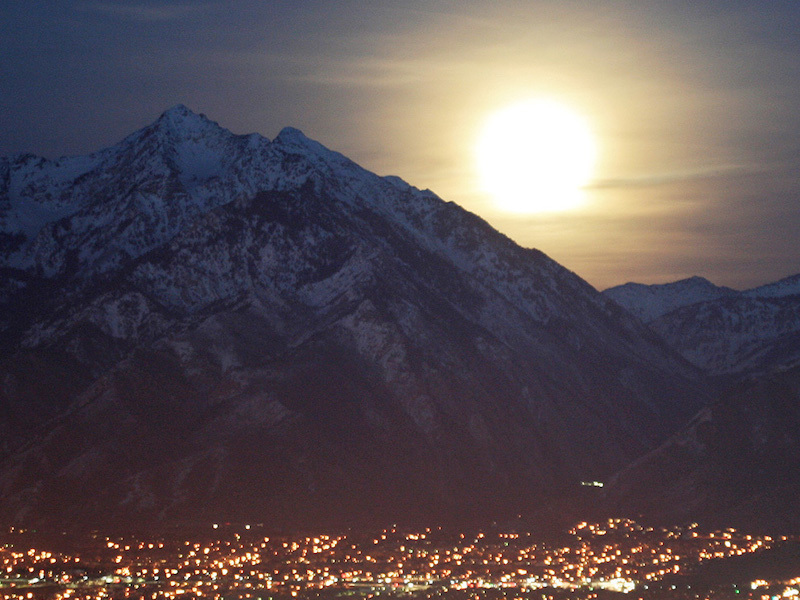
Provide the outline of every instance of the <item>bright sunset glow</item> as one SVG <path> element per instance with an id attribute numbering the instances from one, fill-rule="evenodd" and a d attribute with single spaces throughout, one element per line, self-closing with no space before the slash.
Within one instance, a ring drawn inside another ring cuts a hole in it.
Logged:
<path id="1" fill-rule="evenodd" d="M 569 210 L 582 204 L 582 188 L 589 180 L 593 169 L 596 151 L 595 142 L 588 126 L 583 119 L 562 105 L 548 100 L 529 100 L 503 109 L 493 114 L 485 124 L 477 145 L 477 160 L 483 189 L 494 198 L 499 208 L 511 212 L 527 213 Z"/>

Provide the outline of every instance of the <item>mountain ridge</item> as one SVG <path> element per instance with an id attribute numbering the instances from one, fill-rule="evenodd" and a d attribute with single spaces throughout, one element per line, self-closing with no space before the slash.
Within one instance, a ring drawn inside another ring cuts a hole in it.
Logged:
<path id="1" fill-rule="evenodd" d="M 56 196 L 43 184 L 12 200 L 7 187 L 0 189 L 0 207 L 27 203 L 85 202 L 74 214 L 59 216 L 23 243 L 25 261 L 7 252 L 1 265 L 16 277 L 0 298 L 0 334 L 10 354 L 0 362 L 0 428 L 5 442 L 0 467 L 0 521 L 25 522 L 155 519 L 271 519 L 278 523 L 316 522 L 531 513 L 539 501 L 567 493 L 582 478 L 603 476 L 658 442 L 701 405 L 706 393 L 701 375 L 640 323 L 577 276 L 538 250 L 523 249 L 474 214 L 392 177 L 380 177 L 288 127 L 272 142 L 255 135 L 237 136 L 179 106 L 103 153 L 104 167 L 85 172 Z M 173 130 L 189 120 L 188 132 Z"/>
<path id="2" fill-rule="evenodd" d="M 797 517 L 800 480 L 797 475 L 800 441 L 797 436 L 797 427 L 800 422 L 800 367 L 796 365 L 767 374 L 743 379 L 728 389 L 662 445 L 626 467 L 610 479 L 604 493 L 607 509 L 615 513 L 646 514 L 656 522 L 667 523 L 701 521 L 707 526 L 728 527 L 786 533 L 800 531 L 800 521 Z"/>
<path id="3" fill-rule="evenodd" d="M 650 322 L 676 309 L 699 302 L 737 294 L 738 292 L 730 288 L 717 286 L 703 277 L 694 276 L 685 279 L 663 284 L 642 284 L 631 282 L 604 290 L 603 294 L 616 302 L 634 314 L 646 323 Z"/>
<path id="4" fill-rule="evenodd" d="M 773 369 L 790 366 L 800 358 L 800 275 L 795 275 L 744 291 L 716 286 L 703 278 L 690 278 L 668 284 L 648 285 L 631 283 L 606 290 L 602 293 L 612 299 L 644 321 L 673 348 L 694 364 L 716 376 L 737 377 L 759 373 L 767 373 Z"/>

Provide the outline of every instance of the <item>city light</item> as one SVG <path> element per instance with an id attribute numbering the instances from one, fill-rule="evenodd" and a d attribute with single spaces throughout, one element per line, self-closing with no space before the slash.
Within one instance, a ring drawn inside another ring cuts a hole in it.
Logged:
<path id="1" fill-rule="evenodd" d="M 6 532 L 0 552 L 0 595 L 8 599 L 127 598 L 286 598 L 389 597 L 440 598 L 465 591 L 470 593 L 455 598 L 532 598 L 548 600 L 565 595 L 592 600 L 600 593 L 623 594 L 638 598 L 650 597 L 666 579 L 691 569 L 704 562 L 763 552 L 778 543 L 772 537 L 740 533 L 732 529 L 702 532 L 695 523 L 688 527 L 653 528 L 623 518 L 596 523 L 581 522 L 569 531 L 565 543 L 545 543 L 528 534 L 511 531 L 449 532 L 437 528 L 408 532 L 392 527 L 373 535 L 356 534 L 289 536 L 262 535 L 261 527 L 211 525 L 209 535 L 152 539 L 97 537 L 79 554 L 28 546 L 29 537 L 20 531 Z M 784 581 L 754 580 L 747 589 L 726 588 L 731 598 L 794 597 L 800 594 L 800 578 Z M 679 597 L 700 598 L 685 591 Z M 729 597 L 718 591 L 713 598 Z"/>

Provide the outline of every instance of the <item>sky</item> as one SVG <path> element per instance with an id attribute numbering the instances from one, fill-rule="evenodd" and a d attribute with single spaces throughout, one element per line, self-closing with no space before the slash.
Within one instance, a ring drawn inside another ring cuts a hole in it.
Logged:
<path id="1" fill-rule="evenodd" d="M 4 0 L 0 5 L 0 155 L 29 152 L 50 158 L 87 153 L 113 144 L 156 119 L 166 109 L 180 102 L 236 133 L 258 132 L 272 139 L 284 126 L 292 126 L 380 175 L 396 175 L 476 213 L 523 246 L 538 248 L 600 289 L 630 281 L 660 284 L 696 274 L 740 290 L 800 272 L 800 34 L 800 1 L 674 1 L 468 0 L 284 1 Z M 521 214 L 503 211 L 480 186 L 475 161 L 477 139 L 488 117 L 505 106 L 530 98 L 550 98 L 582 116 L 596 141 L 596 162 L 579 208 L 563 212 Z"/>

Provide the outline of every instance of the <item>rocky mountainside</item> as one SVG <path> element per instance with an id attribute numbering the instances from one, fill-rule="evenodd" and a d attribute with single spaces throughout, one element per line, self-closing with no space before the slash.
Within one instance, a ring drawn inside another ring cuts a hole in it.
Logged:
<path id="1" fill-rule="evenodd" d="M 646 323 L 650 322 L 677 309 L 704 301 L 713 300 L 738 294 L 736 290 L 725 287 L 717 286 L 704 278 L 696 276 L 666 284 L 657 284 L 649 285 L 631 282 L 604 290 L 603 294 L 610 298 Z"/>
<path id="2" fill-rule="evenodd" d="M 616 475 L 606 488 L 608 508 L 613 513 L 644 514 L 668 523 L 699 519 L 711 526 L 773 529 L 783 533 L 800 531 L 800 389 L 800 367 L 756 379 L 742 381 L 698 414 L 688 425 L 660 447 Z"/>
<path id="3" fill-rule="evenodd" d="M 625 311 L 540 252 L 521 248 L 477 217 L 395 177 L 378 177 L 291 128 L 274 138 L 235 135 L 179 105 L 117 145 L 86 157 L 47 160 L 27 155 L 0 159 L 0 252 L 3 277 L 0 292 L 0 441 L 0 521 L 24 523 L 93 523 L 251 519 L 282 525 L 454 518 L 487 518 L 533 511 L 544 500 L 574 489 L 580 479 L 603 477 L 656 444 L 704 403 L 698 372 Z"/>
<path id="4" fill-rule="evenodd" d="M 800 274 L 796 274 L 782 279 L 776 282 L 767 284 L 742 292 L 743 295 L 756 298 L 774 298 L 800 296 Z"/>
<path id="5" fill-rule="evenodd" d="M 800 297 L 774 298 L 758 298 L 743 296 L 736 296 L 715 301 L 696 304 L 676 310 L 650 323 L 651 328 L 660 335 L 689 361 L 714 375 L 739 377 L 750 374 L 767 373 L 773 369 L 792 365 L 800 361 Z"/>
<path id="6" fill-rule="evenodd" d="M 603 293 L 641 318 L 674 349 L 692 363 L 713 375 L 735 377 L 768 372 L 772 369 L 794 365 L 800 358 L 800 276 L 793 276 L 780 281 L 741 292 L 716 286 L 704 279 L 697 277 L 669 284 L 657 285 L 628 284 L 607 290 Z"/>

